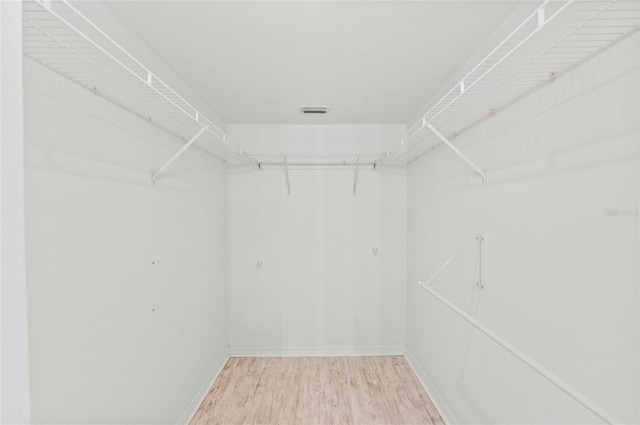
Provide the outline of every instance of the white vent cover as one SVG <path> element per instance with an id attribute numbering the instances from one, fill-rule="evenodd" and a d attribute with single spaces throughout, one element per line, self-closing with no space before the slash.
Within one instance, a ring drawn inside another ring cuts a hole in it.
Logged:
<path id="1" fill-rule="evenodd" d="M 330 106 L 319 106 L 315 105 L 317 106 L 299 106 L 301 113 L 306 114 L 322 115 L 328 113 L 330 109 Z"/>

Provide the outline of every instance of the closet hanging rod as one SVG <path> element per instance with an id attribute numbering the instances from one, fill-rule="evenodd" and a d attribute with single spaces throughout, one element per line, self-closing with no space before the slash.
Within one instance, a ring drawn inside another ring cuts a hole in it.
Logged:
<path id="1" fill-rule="evenodd" d="M 457 314 L 510 353 L 572 398 L 608 424 L 620 424 L 621 422 L 596 404 L 575 388 L 559 377 L 544 367 L 539 363 L 488 328 L 464 311 L 440 295 L 433 289 L 420 280 L 417 285 L 429 293 L 448 308 Z"/>
<path id="2" fill-rule="evenodd" d="M 242 168 L 243 167 L 251 167 L 251 169 L 255 169 L 263 171 L 283 171 L 287 167 L 289 171 L 312 171 L 333 170 L 348 171 L 355 170 L 356 166 L 355 164 L 318 164 L 296 163 L 291 163 L 287 162 L 286 166 L 284 163 L 277 164 L 271 163 L 259 163 L 260 167 L 246 164 L 231 164 L 231 166 Z M 376 168 L 371 164 L 359 164 L 358 166 L 359 172 L 364 171 L 374 171 Z"/>
<path id="3" fill-rule="evenodd" d="M 305 167 L 316 167 L 320 166 L 337 167 L 363 167 L 370 166 L 375 167 L 385 154 L 373 152 L 348 152 L 326 153 L 305 153 L 301 152 L 279 153 L 247 153 L 243 154 L 248 158 L 260 163 L 262 167 L 268 166 L 276 168 L 280 168 L 284 167 L 284 161 L 288 166 Z"/>

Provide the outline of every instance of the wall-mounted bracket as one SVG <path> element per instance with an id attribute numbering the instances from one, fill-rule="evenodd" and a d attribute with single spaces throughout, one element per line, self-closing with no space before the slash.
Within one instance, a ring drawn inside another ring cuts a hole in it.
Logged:
<path id="1" fill-rule="evenodd" d="M 461 158 L 470 166 L 482 177 L 482 181 L 487 182 L 486 173 L 481 169 L 465 155 L 443 135 L 430 124 L 425 124 L 428 129 L 442 141 L 455 153 Z"/>
<path id="2" fill-rule="evenodd" d="M 537 11 L 538 24 L 538 28 L 540 28 L 545 25 L 546 21 L 545 16 L 545 9 L 542 7 L 540 7 Z"/>
<path id="3" fill-rule="evenodd" d="M 444 263 L 427 281 L 422 281 L 418 282 L 418 286 L 428 286 L 449 264 L 452 261 L 465 249 L 473 242 L 476 241 L 478 250 L 478 255 L 477 260 L 479 264 L 478 269 L 478 280 L 475 284 L 475 287 L 470 288 L 450 287 L 429 287 L 433 289 L 452 290 L 470 291 L 473 290 L 480 290 L 484 289 L 484 285 L 482 282 L 482 272 L 481 265 L 482 261 L 481 254 L 481 246 L 484 241 L 484 237 L 479 233 L 477 233 L 448 259 Z"/>
<path id="4" fill-rule="evenodd" d="M 479 232 L 476 236 L 476 240 L 478 244 L 477 246 L 478 250 L 478 280 L 476 283 L 476 287 L 479 289 L 484 289 L 484 284 L 482 280 L 482 243 L 484 242 L 484 238 Z"/>
<path id="5" fill-rule="evenodd" d="M 166 162 L 152 177 L 152 182 L 155 183 L 156 179 L 162 174 L 167 167 L 171 164 L 179 157 L 209 128 L 209 126 L 205 126 L 200 129 L 187 143 Z"/>
<path id="6" fill-rule="evenodd" d="M 288 165 L 286 156 L 285 155 L 283 159 L 286 181 L 287 191 L 287 195 L 291 195 L 290 184 L 288 169 Z"/>
<path id="7" fill-rule="evenodd" d="M 353 192 L 353 196 L 357 196 L 356 195 L 357 179 L 358 175 L 359 158 L 357 158 L 355 164 L 355 172 L 354 179 Z"/>

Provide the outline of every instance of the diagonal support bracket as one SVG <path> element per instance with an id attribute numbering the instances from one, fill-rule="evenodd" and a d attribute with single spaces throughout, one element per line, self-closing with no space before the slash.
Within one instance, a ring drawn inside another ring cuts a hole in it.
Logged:
<path id="1" fill-rule="evenodd" d="M 430 124 L 426 124 L 426 127 L 435 135 L 442 141 L 455 153 L 461 158 L 481 176 L 483 183 L 487 181 L 486 173 L 481 169 L 454 145 L 443 135 L 436 129 Z"/>
<path id="2" fill-rule="evenodd" d="M 152 181 L 154 184 L 156 180 L 166 169 L 170 165 L 179 157 L 209 128 L 209 126 L 205 126 L 200 129 L 188 142 L 167 161 L 157 172 L 152 175 Z"/>
<path id="3" fill-rule="evenodd" d="M 478 279 L 475 284 L 475 288 L 440 287 L 429 287 L 433 289 L 456 290 L 480 290 L 484 289 L 484 284 L 482 281 L 482 262 L 481 249 L 484 238 L 479 232 L 457 251 L 426 281 L 417 282 L 419 286 L 428 286 L 449 264 L 453 260 L 475 240 L 477 243 L 478 255 L 477 259 L 478 263 Z"/>

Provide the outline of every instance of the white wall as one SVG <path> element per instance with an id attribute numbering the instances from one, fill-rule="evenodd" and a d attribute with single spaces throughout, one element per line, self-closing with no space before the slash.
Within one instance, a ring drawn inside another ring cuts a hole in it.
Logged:
<path id="1" fill-rule="evenodd" d="M 465 423 L 600 423 L 596 417 L 478 332 L 415 284 L 428 278 L 442 263 L 477 231 L 484 234 L 482 276 L 487 288 L 480 294 L 442 291 L 447 297 L 626 423 L 638 423 L 639 378 L 638 216 L 606 216 L 605 209 L 637 210 L 639 187 L 639 40 L 636 34 L 455 139 L 464 152 L 487 170 L 489 182 L 484 184 L 457 156 L 442 146 L 411 165 L 408 171 L 408 319 L 407 349 L 449 421 Z M 438 285 L 472 286 L 475 252 L 472 246 L 438 278 Z"/>
<path id="2" fill-rule="evenodd" d="M 0 223 L 0 307 L 1 313 L 0 348 L 0 423 L 29 423 L 30 413 L 26 274 L 25 265 L 23 135 L 22 48 L 22 17 L 21 2 L 0 2 Z"/>
<path id="3" fill-rule="evenodd" d="M 361 167 L 357 182 L 357 196 L 353 197 L 354 169 L 312 170 L 289 170 L 291 196 L 287 195 L 284 170 L 230 168 L 228 177 L 229 269 L 229 333 L 231 352 L 237 354 L 337 354 L 403 352 L 405 337 L 405 171 L 401 169 Z M 375 151 L 391 140 L 398 140 L 404 130 L 403 125 L 332 125 L 246 126 L 228 126 L 230 136 L 250 151 L 267 152 L 326 152 Z M 373 255 L 373 248 L 379 248 L 379 255 Z M 257 268 L 257 261 L 263 261 L 262 268 Z"/>
<path id="4" fill-rule="evenodd" d="M 224 165 L 198 150 L 189 150 L 152 186 L 149 176 L 184 143 L 31 60 L 25 62 L 26 218 L 27 268 L 31 369 L 32 414 L 34 423 L 154 423 L 175 423 L 189 413 L 193 399 L 208 383 L 227 353 L 226 218 L 226 174 Z"/>

